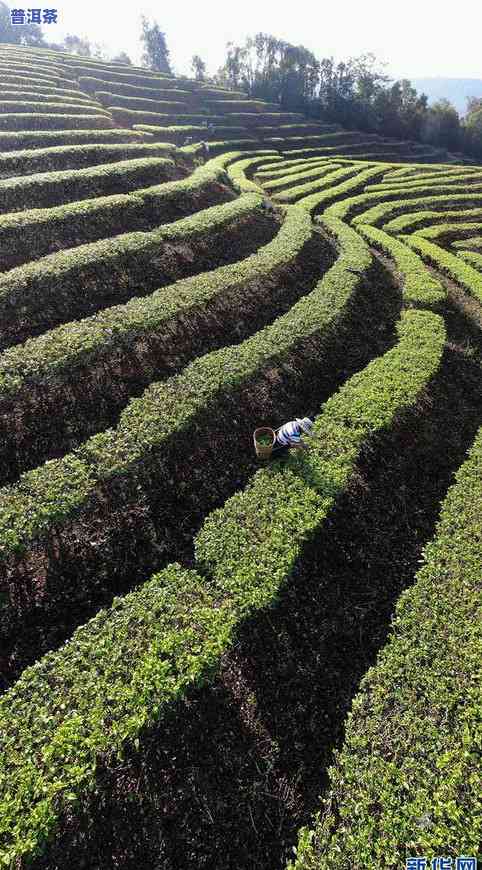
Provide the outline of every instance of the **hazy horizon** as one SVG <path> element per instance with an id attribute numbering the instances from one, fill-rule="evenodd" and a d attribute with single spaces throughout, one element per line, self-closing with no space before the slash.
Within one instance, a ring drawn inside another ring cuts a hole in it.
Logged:
<path id="1" fill-rule="evenodd" d="M 282 8 L 272 0 L 255 3 L 251 0 L 229 7 L 216 0 L 186 8 L 173 2 L 163 9 L 155 2 L 143 2 L 120 11 L 118 5 L 108 0 L 102 4 L 84 0 L 82 7 L 70 0 L 57 5 L 59 24 L 42 26 L 47 41 L 60 42 L 69 33 L 100 43 L 110 56 L 125 50 L 135 65 L 140 63 L 142 51 L 140 41 L 141 15 L 156 20 L 165 33 L 173 67 L 176 73 L 190 73 L 190 59 L 194 53 L 200 54 L 207 64 L 208 74 L 212 74 L 223 64 L 227 42 L 243 43 L 246 37 L 262 31 L 295 44 L 303 44 L 318 57 L 331 56 L 338 60 L 372 51 L 386 66 L 386 73 L 393 77 L 425 78 L 430 77 L 482 78 L 482 65 L 480 61 L 480 33 L 482 29 L 482 6 L 465 2 L 459 19 L 448 18 L 440 19 L 440 5 L 431 0 L 423 4 L 408 0 L 399 14 L 390 16 L 387 5 L 379 0 L 372 0 L 370 6 L 351 3 L 326 10 L 311 2 L 301 15 L 294 15 L 291 7 Z"/>

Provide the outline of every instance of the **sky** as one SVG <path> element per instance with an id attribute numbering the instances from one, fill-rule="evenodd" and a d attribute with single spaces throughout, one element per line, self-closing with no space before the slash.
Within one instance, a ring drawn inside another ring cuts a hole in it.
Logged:
<path id="1" fill-rule="evenodd" d="M 140 64 L 141 48 L 139 40 L 141 15 L 156 20 L 165 33 L 174 71 L 178 74 L 190 74 L 190 59 L 194 53 L 200 54 L 207 64 L 208 75 L 214 73 L 223 62 L 226 43 L 231 40 L 240 45 L 247 36 L 262 31 L 295 44 L 303 44 L 318 57 L 329 56 L 341 59 L 371 51 L 386 64 L 386 72 L 395 78 L 432 76 L 482 78 L 482 52 L 480 48 L 482 28 L 482 3 L 478 0 L 462 0 L 457 4 L 431 0 L 406 0 L 395 3 L 388 0 L 346 0 L 342 2 L 307 0 L 300 4 L 278 0 L 244 0 L 237 2 L 218 0 L 172 0 L 164 4 L 147 0 L 122 5 L 114 0 L 57 0 L 48 4 L 48 8 L 57 8 L 59 23 L 42 27 L 48 41 L 60 41 L 69 32 L 102 44 L 110 57 L 124 49 L 136 64 Z"/>

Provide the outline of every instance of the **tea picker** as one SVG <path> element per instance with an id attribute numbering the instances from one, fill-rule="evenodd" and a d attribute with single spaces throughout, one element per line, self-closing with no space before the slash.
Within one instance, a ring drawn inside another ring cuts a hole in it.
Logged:
<path id="1" fill-rule="evenodd" d="M 267 198 L 263 199 L 260 205 L 261 208 L 265 213 L 266 214 L 271 216 L 276 215 L 276 211 L 275 207 Z"/>
<path id="2" fill-rule="evenodd" d="M 309 449 L 308 445 L 302 441 L 302 433 L 312 438 L 314 423 L 309 417 L 292 419 L 276 430 L 266 427 L 261 427 L 255 430 L 253 437 L 256 454 L 260 458 L 268 458 L 275 453 L 279 455 L 291 449 L 301 449 L 305 450 Z"/>

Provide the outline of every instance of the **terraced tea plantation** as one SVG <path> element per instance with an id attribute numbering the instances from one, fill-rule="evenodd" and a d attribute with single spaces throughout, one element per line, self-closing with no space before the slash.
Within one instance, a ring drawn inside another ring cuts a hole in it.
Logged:
<path id="1" fill-rule="evenodd" d="M 4 45 L 0 47 L 0 410 L 2 431 L 0 509 L 0 860 L 11 870 L 86 868 L 369 870 L 404 866 L 407 856 L 475 855 L 481 838 L 476 749 L 480 736 L 480 582 L 482 574 L 482 167 L 460 164 L 431 148 L 322 125 L 208 84 L 45 50 Z M 316 419 L 311 448 L 265 462 L 256 458 L 252 431 L 307 414 Z"/>

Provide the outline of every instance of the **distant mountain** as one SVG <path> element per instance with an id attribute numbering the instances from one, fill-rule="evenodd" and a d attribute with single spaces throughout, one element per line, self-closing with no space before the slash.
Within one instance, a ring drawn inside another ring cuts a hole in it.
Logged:
<path id="1" fill-rule="evenodd" d="M 460 114 L 465 114 L 467 103 L 467 97 L 482 97 L 482 79 L 447 78 L 437 77 L 432 78 L 415 78 L 411 80 L 419 93 L 424 92 L 429 98 L 429 103 L 432 103 L 442 98 L 446 98 L 453 104 Z"/>

